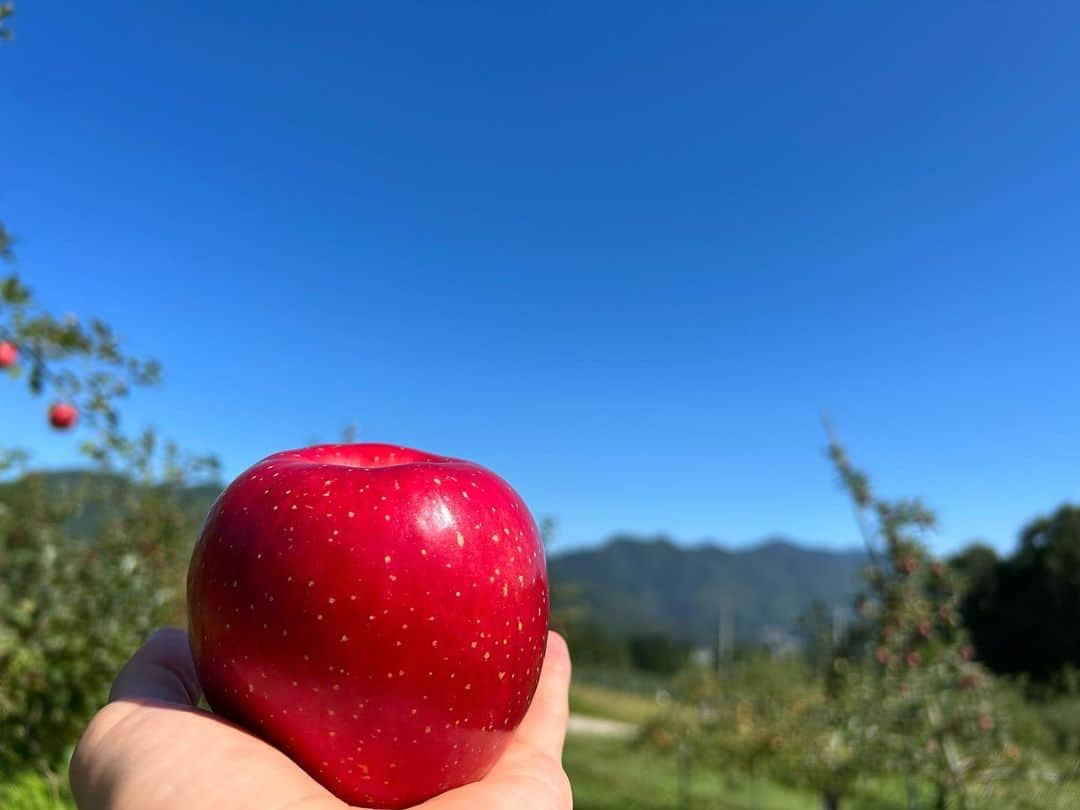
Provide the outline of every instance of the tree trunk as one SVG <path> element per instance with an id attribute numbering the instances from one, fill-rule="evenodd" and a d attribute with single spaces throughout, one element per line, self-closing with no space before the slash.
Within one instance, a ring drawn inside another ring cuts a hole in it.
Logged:
<path id="1" fill-rule="evenodd" d="M 841 795 L 840 792 L 833 790 L 825 790 L 822 795 L 822 806 L 823 810 L 839 810 L 840 806 Z"/>
<path id="2" fill-rule="evenodd" d="M 935 803 L 935 810 L 947 810 L 948 804 L 948 788 L 943 784 L 939 784 L 937 787 L 937 791 Z"/>

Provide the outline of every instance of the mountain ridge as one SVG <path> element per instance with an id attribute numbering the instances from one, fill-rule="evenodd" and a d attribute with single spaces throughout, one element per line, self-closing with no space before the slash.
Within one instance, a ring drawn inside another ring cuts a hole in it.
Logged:
<path id="1" fill-rule="evenodd" d="M 759 551 L 775 547 L 826 555 L 865 555 L 865 551 L 857 546 L 834 548 L 817 543 L 805 542 L 784 533 L 767 534 L 742 545 L 733 545 L 717 538 L 709 537 L 692 540 L 678 540 L 662 532 L 639 533 L 627 530 L 610 533 L 605 539 L 548 550 L 548 559 L 553 560 L 576 553 L 595 550 L 607 545 L 620 543 L 637 544 L 659 543 L 671 545 L 682 551 L 694 551 L 702 549 L 714 549 L 735 554 Z"/>
<path id="2" fill-rule="evenodd" d="M 656 632 L 704 645 L 713 642 L 720 622 L 732 623 L 735 639 L 742 643 L 758 643 L 778 630 L 794 633 L 799 617 L 819 601 L 827 607 L 849 608 L 860 586 L 860 574 L 866 562 L 864 551 L 828 550 L 803 546 L 785 535 L 770 535 L 746 549 L 733 549 L 711 542 L 690 546 L 677 545 L 665 534 L 643 536 L 620 532 L 599 546 L 551 554 L 548 565 L 557 609 L 572 602 L 588 619 L 616 637 Z"/>

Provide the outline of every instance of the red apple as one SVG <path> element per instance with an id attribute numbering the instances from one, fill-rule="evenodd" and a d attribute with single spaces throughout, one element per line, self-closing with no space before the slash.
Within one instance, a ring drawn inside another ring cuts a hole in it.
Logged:
<path id="1" fill-rule="evenodd" d="M 344 801 L 368 807 L 403 808 L 484 776 L 504 749 L 530 704 L 539 676 L 547 636 L 548 596 L 546 565 L 539 532 L 523 501 L 505 481 L 474 463 L 383 444 L 323 445 L 272 455 L 247 470 L 228 487 L 210 511 L 190 563 L 187 588 L 192 650 L 210 707 L 280 748 Z"/>
<path id="2" fill-rule="evenodd" d="M 67 429 L 73 426 L 77 420 L 78 416 L 78 409 L 73 405 L 66 402 L 54 403 L 49 409 L 48 414 L 49 423 L 55 428 L 60 429 Z"/>
<path id="3" fill-rule="evenodd" d="M 7 368 L 15 364 L 18 358 L 18 350 L 15 345 L 7 341 L 0 342 L 0 369 Z"/>

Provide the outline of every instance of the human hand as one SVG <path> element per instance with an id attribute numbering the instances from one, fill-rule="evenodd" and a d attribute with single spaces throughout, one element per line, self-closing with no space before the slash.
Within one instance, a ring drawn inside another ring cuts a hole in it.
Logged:
<path id="1" fill-rule="evenodd" d="M 168 627 L 155 633 L 120 671 L 106 706 L 93 718 L 76 749 L 70 767 L 71 786 L 79 810 L 198 810 L 202 808 L 230 808 L 234 810 L 343 810 L 347 807 L 282 752 L 218 716 L 198 708 L 200 689 L 185 632 Z M 569 655 L 564 639 L 551 632 L 537 694 L 508 748 L 485 778 L 438 796 L 417 807 L 427 810 L 567 810 L 572 807 L 570 784 L 560 763 L 568 719 Z"/>

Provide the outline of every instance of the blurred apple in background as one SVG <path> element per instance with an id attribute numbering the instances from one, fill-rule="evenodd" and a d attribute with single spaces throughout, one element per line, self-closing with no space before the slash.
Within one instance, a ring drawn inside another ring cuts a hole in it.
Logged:
<path id="1" fill-rule="evenodd" d="M 74 405 L 64 402 L 54 404 L 49 408 L 48 417 L 50 423 L 54 428 L 61 429 L 69 429 L 74 425 L 78 417 L 78 410 Z"/>
<path id="2" fill-rule="evenodd" d="M 7 341 L 2 341 L 0 344 L 0 369 L 8 368 L 16 363 L 18 358 L 18 350 L 15 345 Z"/>

